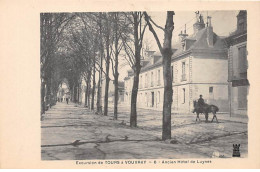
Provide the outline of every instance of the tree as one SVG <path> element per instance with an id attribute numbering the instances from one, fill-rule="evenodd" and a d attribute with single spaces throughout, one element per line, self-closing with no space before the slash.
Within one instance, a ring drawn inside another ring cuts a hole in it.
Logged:
<path id="1" fill-rule="evenodd" d="M 130 25 L 129 25 L 133 30 L 132 34 L 133 38 L 127 34 L 127 35 L 123 34 L 122 36 L 122 40 L 124 47 L 125 52 L 127 56 L 126 55 L 126 59 L 134 72 L 134 77 L 132 90 L 131 101 L 130 123 L 131 128 L 132 127 L 137 127 L 137 104 L 136 106 L 137 101 L 137 97 L 139 81 L 139 76 L 141 69 L 141 51 L 144 33 L 147 25 L 142 26 L 143 13 L 139 12 L 132 12 L 130 13 L 125 13 L 125 15 Z M 132 48 L 131 43 L 134 43 L 133 47 Z"/>
<path id="2" fill-rule="evenodd" d="M 109 76 L 110 66 L 111 56 L 110 45 L 114 44 L 113 43 L 113 38 L 110 37 L 111 31 L 111 24 L 112 24 L 110 20 L 111 16 L 110 13 L 106 13 L 104 14 L 105 22 L 105 41 L 106 53 L 105 62 L 106 66 L 105 81 L 105 88 L 104 105 L 104 115 L 107 116 L 108 112 L 108 98 L 109 84 L 110 80 Z"/>
<path id="3" fill-rule="evenodd" d="M 40 29 L 41 33 L 40 37 L 41 37 L 40 53 L 41 75 L 41 116 L 45 111 L 45 104 L 50 104 L 51 102 L 51 95 L 55 94 L 52 89 L 53 87 L 51 86 L 53 81 L 52 76 L 53 78 L 54 72 L 54 66 L 53 68 L 54 63 L 53 62 L 56 55 L 55 54 L 57 50 L 56 47 L 57 42 L 58 42 L 63 31 L 66 26 L 70 21 L 70 20 L 74 18 L 74 15 L 67 13 L 41 13 L 40 18 Z"/>
<path id="4" fill-rule="evenodd" d="M 96 72 L 96 62 L 98 62 L 98 60 L 96 58 L 97 53 L 96 52 L 99 45 L 98 43 L 99 29 L 98 21 L 99 23 L 98 16 L 96 13 L 81 13 L 77 15 L 81 18 L 81 19 L 84 24 L 84 29 L 85 27 L 86 32 L 89 32 L 89 36 L 90 44 L 88 48 L 91 47 L 92 65 L 91 64 L 92 72 L 89 73 L 92 73 L 92 88 L 91 105 L 89 101 L 88 105 L 90 109 L 91 106 L 91 110 L 94 110 L 94 106 L 95 88 L 96 84 L 95 80 Z M 91 88 L 90 90 L 91 85 L 90 83 L 91 77 L 89 76 L 90 78 L 88 79 L 89 83 L 87 87 L 88 94 L 90 94 Z M 87 96 L 86 101 L 88 98 L 88 102 L 90 97 L 91 96 Z M 102 42 L 102 39 L 101 40 Z"/>
<path id="5" fill-rule="evenodd" d="M 79 13 L 78 15 L 81 19 L 84 24 L 84 29 L 85 27 L 86 32 L 88 32 L 90 42 L 87 48 L 92 47 L 91 49 L 92 57 L 92 63 L 90 67 L 91 67 L 92 71 L 91 70 L 92 76 L 92 89 L 91 106 L 89 101 L 91 88 L 91 83 L 90 85 L 91 76 L 88 80 L 89 84 L 87 84 L 86 97 L 87 102 L 89 102 L 87 107 L 91 107 L 91 110 L 94 110 L 94 101 L 96 85 L 96 71 L 99 72 L 99 78 L 97 86 L 98 91 L 97 92 L 97 101 L 96 105 L 97 113 L 102 114 L 102 104 L 101 100 L 102 90 L 102 72 L 106 74 L 103 70 L 104 49 L 103 42 L 104 32 L 105 28 L 103 26 L 105 19 L 103 13 L 99 12 L 101 13 Z M 99 51 L 98 53 L 96 52 Z"/>
<path id="6" fill-rule="evenodd" d="M 93 70 L 92 74 L 93 72 L 92 79 L 93 77 L 92 82 L 93 80 L 92 85 L 92 96 L 91 101 L 92 99 L 91 106 L 91 110 L 94 110 L 94 104 L 95 92 L 96 84 L 95 77 L 96 71 L 96 67 L 95 63 L 96 65 L 95 58 L 97 56 L 93 56 L 94 60 L 93 58 Z M 96 39 L 95 44 L 97 41 Z M 96 48 L 96 43 L 95 46 Z M 95 51 L 94 53 L 96 53 Z"/>
<path id="7" fill-rule="evenodd" d="M 102 17 L 101 19 L 102 13 L 100 12 L 98 16 L 99 16 L 98 21 L 99 40 L 99 52 L 100 58 L 99 63 L 96 64 L 99 64 L 99 78 L 98 83 L 97 98 L 97 102 L 96 104 L 97 108 L 97 112 L 98 114 L 102 114 L 102 104 L 101 100 L 102 92 L 102 79 L 103 63 L 103 58 L 104 52 L 103 47 L 102 30 Z"/>
<path id="8" fill-rule="evenodd" d="M 89 43 L 90 35 L 85 29 L 74 31 L 75 27 L 72 32 L 72 40 L 74 41 L 70 41 L 71 47 L 73 47 L 73 52 L 72 50 L 73 56 L 71 57 L 74 57 L 73 62 L 74 64 L 73 71 L 79 71 L 75 74 L 79 75 L 74 78 L 78 78 L 75 84 L 77 89 L 76 90 L 74 85 L 74 90 L 72 91 L 74 96 L 74 102 L 79 103 L 79 90 L 81 83 L 81 78 L 83 77 L 85 81 L 87 86 L 85 92 L 85 104 L 86 108 L 88 106 L 89 108 L 89 94 L 91 78 L 92 66 L 92 60 L 91 55 L 92 57 L 90 42 Z"/>
<path id="9" fill-rule="evenodd" d="M 122 40 L 120 43 L 120 38 L 123 32 L 125 33 L 123 34 L 127 34 L 127 32 L 128 32 L 126 23 L 124 22 L 124 18 L 123 13 L 114 12 L 112 16 L 113 16 L 112 20 L 113 24 L 113 28 L 114 44 L 114 48 L 111 48 L 112 52 L 111 60 L 112 64 L 112 68 L 114 79 L 114 119 L 117 120 L 118 116 L 118 106 L 119 92 L 119 88 L 118 84 L 119 76 L 118 68 L 119 60 L 119 55 L 123 47 L 123 45 Z"/>
<path id="10" fill-rule="evenodd" d="M 166 21 L 165 28 L 163 28 L 159 26 L 148 16 L 147 12 L 144 12 L 145 18 L 146 21 L 149 27 L 149 29 L 152 33 L 156 41 L 160 51 L 163 57 L 163 64 L 164 92 L 163 113 L 163 118 L 162 125 L 163 123 L 162 129 L 163 127 L 162 134 L 162 140 L 171 139 L 171 114 L 172 96 L 173 90 L 172 92 L 172 87 L 171 66 L 171 57 L 173 53 L 171 48 L 172 42 L 172 34 L 174 27 L 173 17 L 174 13 L 173 11 L 168 11 Z M 163 29 L 164 33 L 164 40 L 163 47 L 161 44 L 156 32 L 155 31 L 153 27 L 154 24 L 157 28 Z"/>
<path id="11" fill-rule="evenodd" d="M 60 45 L 61 52 L 62 52 L 68 56 L 71 71 L 70 70 L 70 75 L 68 75 L 72 97 L 74 102 L 79 103 L 79 96 L 81 89 L 81 82 L 83 78 L 85 81 L 87 86 L 85 92 L 85 106 L 88 106 L 90 109 L 90 98 L 91 82 L 92 70 L 94 66 L 93 58 L 95 60 L 95 49 L 96 45 L 92 43 L 94 42 L 94 36 L 95 36 L 88 24 L 90 20 L 81 14 L 77 14 L 77 16 L 74 20 L 66 30 L 65 34 L 63 34 L 63 39 Z"/>

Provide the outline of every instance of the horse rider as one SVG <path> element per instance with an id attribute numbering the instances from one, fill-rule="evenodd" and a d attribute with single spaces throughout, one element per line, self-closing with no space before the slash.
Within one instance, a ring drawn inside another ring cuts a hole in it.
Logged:
<path id="1" fill-rule="evenodd" d="M 202 99 L 202 95 L 200 95 L 200 97 L 197 102 L 197 106 L 198 110 L 203 111 L 205 110 L 205 105 L 206 105 L 203 98 Z M 195 110 L 195 108 L 193 111 L 194 114 Z"/>
<path id="2" fill-rule="evenodd" d="M 198 101 L 194 101 L 198 103 L 194 104 L 194 108 L 193 113 L 197 110 L 196 109 L 201 111 L 205 111 L 203 109 L 204 104 L 205 106 L 204 98 L 203 100 L 202 95 L 200 95 L 200 99 L 199 97 Z"/>
<path id="3" fill-rule="evenodd" d="M 198 105 L 201 109 L 205 104 L 204 99 L 203 100 L 202 95 L 200 95 L 200 98 L 198 100 Z"/>

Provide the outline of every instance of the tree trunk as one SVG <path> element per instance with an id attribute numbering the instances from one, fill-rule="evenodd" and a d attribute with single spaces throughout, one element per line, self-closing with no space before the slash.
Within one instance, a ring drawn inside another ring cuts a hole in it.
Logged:
<path id="1" fill-rule="evenodd" d="M 118 111 L 118 75 L 115 76 L 114 85 L 114 119 L 117 120 L 118 114 L 117 115 Z"/>
<path id="2" fill-rule="evenodd" d="M 162 140 L 171 139 L 171 116 L 172 96 L 173 92 L 172 89 L 172 85 L 171 66 L 171 57 L 173 53 L 172 50 L 172 34 L 174 27 L 173 18 L 174 12 L 172 11 L 168 11 L 167 13 L 167 17 L 165 26 L 164 37 L 164 41 L 162 51 L 163 61 L 163 65 L 164 85 L 164 95 L 163 114 L 163 123 Z"/>
<path id="3" fill-rule="evenodd" d="M 73 93 L 74 99 L 73 97 L 74 103 L 78 102 L 76 100 L 76 94 L 77 96 L 76 90 L 76 86 L 74 84 L 73 90 L 74 88 Z"/>
<path id="4" fill-rule="evenodd" d="M 144 12 L 145 18 L 149 27 L 149 29 L 152 33 L 153 34 L 161 53 L 163 57 L 163 64 L 164 94 L 163 111 L 162 132 L 162 140 L 171 139 L 171 116 L 172 96 L 172 92 L 173 94 L 172 87 L 171 64 L 172 49 L 171 48 L 172 34 L 174 27 L 173 18 L 174 12 L 172 11 L 168 11 L 167 14 L 166 22 L 164 30 L 164 39 L 163 46 L 162 46 L 154 29 L 150 22 L 150 20 L 146 12 Z"/>
<path id="5" fill-rule="evenodd" d="M 87 106 L 88 100 L 87 102 L 88 98 L 88 91 L 89 87 L 88 89 L 89 85 L 88 87 L 88 81 L 87 84 L 85 92 L 85 105 L 83 106 L 87 107 L 88 105 Z"/>
<path id="6" fill-rule="evenodd" d="M 93 84 L 92 88 L 93 86 L 92 91 L 92 97 L 91 101 L 92 99 L 91 106 L 91 110 L 94 110 L 94 104 L 95 90 L 95 83 L 96 85 L 95 80 L 95 63 L 94 61 L 93 74 Z"/>
<path id="7" fill-rule="evenodd" d="M 99 44 L 100 60 L 99 77 L 98 85 L 97 98 L 97 113 L 102 114 L 102 104 L 101 100 L 102 90 L 102 79 L 103 63 L 103 50 L 102 33 L 102 24 L 101 13 L 99 13 Z"/>
<path id="8" fill-rule="evenodd" d="M 136 103 L 137 101 L 137 95 L 138 91 L 139 79 L 140 69 L 139 71 L 135 71 L 134 75 L 134 79 L 132 91 L 131 98 L 131 107 L 130 122 L 130 126 L 133 127 L 137 127 L 137 107 Z"/>
<path id="9" fill-rule="evenodd" d="M 74 86 L 74 92 L 73 90 L 74 94 L 74 103 L 77 103 L 77 86 L 78 85 Z"/>
<path id="10" fill-rule="evenodd" d="M 46 83 L 47 88 L 46 95 L 46 105 L 50 106 L 48 108 L 50 107 L 51 101 L 51 85 L 49 77 L 47 80 L 47 85 Z"/>
<path id="11" fill-rule="evenodd" d="M 71 101 L 74 102 L 74 83 L 71 89 Z"/>
<path id="12" fill-rule="evenodd" d="M 108 98 L 109 84 L 110 79 L 109 76 L 109 66 L 110 62 L 108 61 L 111 61 L 107 59 L 106 66 L 106 75 L 105 90 L 104 105 L 104 115 L 107 116 L 108 112 Z"/>
<path id="13" fill-rule="evenodd" d="M 114 74 L 114 119 L 117 120 L 118 116 L 118 80 L 119 76 L 118 69 L 118 58 L 119 54 L 118 45 L 119 40 L 118 35 L 118 25 L 117 20 L 118 20 L 117 16 L 118 18 L 118 13 L 115 13 L 115 32 L 114 30 L 115 36 L 115 44 L 114 42 L 115 48 L 115 57 L 114 61 L 115 59 Z"/>
<path id="14" fill-rule="evenodd" d="M 88 97 L 88 109 L 92 108 L 91 107 L 90 100 L 91 86 L 89 82 L 89 84 Z"/>
<path id="15" fill-rule="evenodd" d="M 77 91 L 78 95 L 77 93 L 77 99 L 78 101 L 77 102 L 79 105 L 80 101 L 79 102 L 80 94 L 80 86 L 81 86 L 78 82 L 78 86 L 77 89 L 78 87 Z"/>
<path id="16" fill-rule="evenodd" d="M 171 64 L 171 58 L 172 52 L 171 54 L 171 49 L 168 49 L 163 56 L 163 65 L 164 91 L 164 97 L 163 110 L 163 114 L 162 129 L 163 127 L 162 136 L 162 140 L 171 139 L 171 114 L 172 96 L 172 89 Z"/>
<path id="17" fill-rule="evenodd" d="M 139 25 L 138 20 L 139 19 L 138 12 L 134 12 L 134 35 L 135 53 L 135 63 L 134 78 L 132 90 L 131 103 L 130 121 L 130 126 L 133 127 L 137 127 L 137 107 L 136 105 L 137 101 L 137 97 L 139 81 L 139 76 L 141 68 L 140 61 L 140 52 L 142 45 L 141 43 L 139 46 L 139 38 L 138 29 Z M 141 21 L 140 23 L 140 35 L 141 33 Z M 141 19 L 141 13 L 140 15 L 140 21 Z"/>
<path id="18" fill-rule="evenodd" d="M 43 81 L 41 81 L 41 115 L 45 113 L 45 103 L 44 99 L 45 95 L 45 82 Z"/>
<path id="19" fill-rule="evenodd" d="M 96 105 L 97 111 L 98 113 L 102 113 L 101 100 L 101 77 L 99 77 L 98 85 L 97 96 L 97 101 Z"/>
<path id="20" fill-rule="evenodd" d="M 109 75 L 110 59 L 110 38 L 109 40 L 110 36 L 110 31 L 108 19 L 106 19 L 106 25 L 107 29 L 106 34 L 106 80 L 105 89 L 104 106 L 104 116 L 107 116 L 108 114 L 108 98 L 109 84 L 110 80 Z"/>

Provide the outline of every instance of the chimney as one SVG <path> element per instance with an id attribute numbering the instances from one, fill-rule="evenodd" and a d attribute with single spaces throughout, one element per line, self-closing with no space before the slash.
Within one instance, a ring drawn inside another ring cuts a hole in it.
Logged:
<path id="1" fill-rule="evenodd" d="M 243 32 L 247 30 L 247 11 L 245 10 L 240 10 L 239 14 L 237 16 L 237 32 L 239 33 Z"/>
<path id="2" fill-rule="evenodd" d="M 152 57 L 155 52 L 156 51 L 151 51 L 147 50 L 147 53 L 148 57 Z"/>
<path id="3" fill-rule="evenodd" d="M 183 34 L 182 30 L 180 34 L 179 33 L 180 40 L 182 44 L 183 49 L 185 52 L 185 42 L 186 38 L 188 35 L 186 32 L 186 23 L 185 25 L 185 29 Z"/>
<path id="4" fill-rule="evenodd" d="M 186 23 L 185 26 L 184 32 L 181 31 L 179 35 L 178 35 L 180 39 L 180 41 L 186 40 L 185 39 L 188 35 L 186 32 Z"/>
<path id="5" fill-rule="evenodd" d="M 213 28 L 211 24 L 211 18 L 209 15 L 207 18 L 208 27 L 207 28 L 207 39 L 208 45 L 209 47 L 213 47 L 213 38 L 214 34 L 213 33 Z"/>
<path id="6" fill-rule="evenodd" d="M 199 16 L 199 12 L 196 12 L 196 16 L 197 20 L 196 23 L 193 24 L 194 34 L 195 34 L 200 30 L 204 28 L 205 28 L 205 22 L 204 24 L 203 16 L 200 14 Z"/>
<path id="7" fill-rule="evenodd" d="M 144 51 L 144 55 L 143 59 L 146 60 L 152 57 L 155 52 L 156 51 L 146 50 Z"/>

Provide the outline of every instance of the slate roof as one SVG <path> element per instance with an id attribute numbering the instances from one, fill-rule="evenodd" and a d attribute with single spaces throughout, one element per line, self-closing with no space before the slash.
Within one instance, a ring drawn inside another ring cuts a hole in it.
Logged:
<path id="1" fill-rule="evenodd" d="M 220 37 L 213 32 L 213 45 L 211 48 L 208 44 L 207 39 L 207 30 L 208 28 L 207 27 L 200 30 L 195 34 L 191 35 L 186 38 L 188 40 L 192 40 L 194 41 L 193 44 L 184 51 L 182 47 L 182 44 L 180 40 L 177 44 L 173 44 L 172 48 L 174 52 L 172 59 L 173 60 L 183 55 L 184 54 L 192 52 L 192 50 L 206 50 L 213 51 L 218 50 L 216 51 L 222 50 L 224 51 L 227 47 L 227 45 L 224 38 Z M 141 72 L 148 70 L 152 68 L 160 66 L 162 63 L 162 56 L 160 52 L 155 52 L 151 58 L 146 60 L 149 60 L 149 62 L 142 67 Z M 132 76 L 134 72 L 130 72 L 128 76 Z M 153 64 L 152 62 L 152 58 L 155 58 L 155 62 Z"/>

